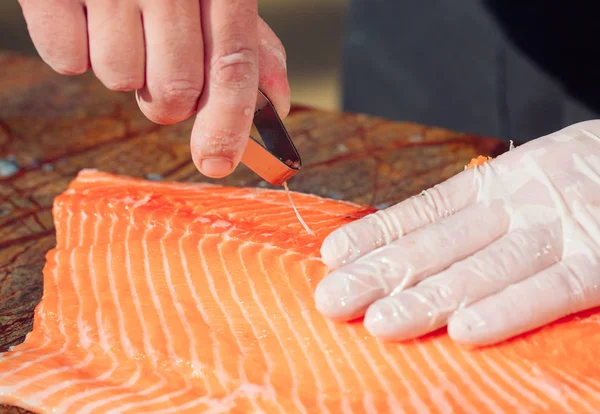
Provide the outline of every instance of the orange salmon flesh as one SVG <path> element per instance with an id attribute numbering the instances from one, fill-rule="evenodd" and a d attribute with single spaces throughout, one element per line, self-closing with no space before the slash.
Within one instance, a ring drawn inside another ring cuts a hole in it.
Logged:
<path id="1" fill-rule="evenodd" d="M 474 158 L 472 158 L 470 162 L 465 167 L 465 169 L 473 168 L 477 166 L 481 166 L 492 160 L 492 157 L 487 157 L 480 155 L 478 157 Z"/>
<path id="2" fill-rule="evenodd" d="M 43 297 L 35 312 L 34 328 L 23 343 L 0 355 L 0 403 L 15 405 L 40 413 L 194 413 L 206 412 L 329 413 L 389 412 L 405 413 L 564 413 L 600 412 L 600 311 L 596 310 L 561 320 L 544 328 L 493 347 L 470 349 L 451 342 L 445 331 L 403 343 L 382 343 L 368 334 L 361 323 L 334 323 L 316 311 L 312 292 L 328 271 L 320 259 L 319 248 L 326 234 L 375 210 L 369 207 L 294 193 L 295 204 L 315 235 L 310 235 L 301 227 L 283 191 L 190 184 L 158 183 L 84 170 L 55 201 L 53 210 L 58 245 L 46 255 Z"/>

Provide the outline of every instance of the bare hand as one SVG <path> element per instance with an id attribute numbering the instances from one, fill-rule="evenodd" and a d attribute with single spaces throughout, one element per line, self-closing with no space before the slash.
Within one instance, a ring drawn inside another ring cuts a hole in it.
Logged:
<path id="1" fill-rule="evenodd" d="M 285 51 L 278 38 L 258 15 L 256 0 L 20 0 L 31 37 L 42 59 L 58 73 L 69 75 L 83 74 L 91 67 L 98 78 L 107 88 L 117 91 L 135 91 L 140 109 L 151 120 L 160 124 L 172 124 L 187 119 L 197 112 L 191 139 L 192 158 L 200 171 L 210 177 L 219 178 L 230 174 L 240 161 L 251 127 L 258 87 L 273 101 L 282 119 L 289 113 L 290 96 L 285 63 Z"/>

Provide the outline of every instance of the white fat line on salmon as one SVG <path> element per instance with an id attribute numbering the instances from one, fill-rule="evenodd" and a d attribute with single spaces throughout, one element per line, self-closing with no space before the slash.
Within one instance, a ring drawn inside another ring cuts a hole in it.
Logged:
<path id="1" fill-rule="evenodd" d="M 287 184 L 287 182 L 284 182 L 283 185 L 291 206 L 298 220 L 303 227 L 307 232 L 309 234 L 314 236 L 315 234 L 310 228 L 305 221 L 304 221 L 296 207 L 291 196 L 291 193 Z"/>

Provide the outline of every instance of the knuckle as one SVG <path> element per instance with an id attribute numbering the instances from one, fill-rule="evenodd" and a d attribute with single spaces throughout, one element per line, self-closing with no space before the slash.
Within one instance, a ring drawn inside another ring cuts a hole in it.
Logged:
<path id="1" fill-rule="evenodd" d="M 434 218 L 434 222 L 447 217 L 454 213 L 453 209 L 446 203 L 447 197 L 446 197 L 442 186 L 438 184 L 426 190 L 421 193 L 422 199 L 424 206 Z"/>
<path id="2" fill-rule="evenodd" d="M 143 88 L 144 83 L 143 79 L 139 79 L 134 77 L 134 78 L 109 79 L 103 80 L 103 84 L 110 90 L 120 92 L 127 91 L 131 91 Z"/>
<path id="3" fill-rule="evenodd" d="M 90 68 L 90 63 L 87 54 L 87 49 L 75 41 L 68 41 L 64 43 L 60 42 L 55 39 L 38 39 L 34 43 L 41 58 L 55 71 L 60 74 L 67 75 L 77 75 L 85 73 Z"/>
<path id="4" fill-rule="evenodd" d="M 214 130 L 209 133 L 207 137 L 207 149 L 210 153 L 231 154 L 239 150 L 241 143 L 242 135 L 238 132 L 228 129 L 222 129 L 218 130 Z"/>
<path id="5" fill-rule="evenodd" d="M 277 46 L 277 47 L 280 51 L 285 59 L 286 57 L 287 59 L 287 52 L 285 47 L 281 40 L 278 38 L 276 38 Z"/>
<path id="6" fill-rule="evenodd" d="M 378 236 L 375 242 L 376 248 L 389 244 L 400 236 L 402 227 L 400 224 L 396 215 L 387 210 L 380 210 L 364 218 L 364 222 L 369 222 L 370 231 L 378 231 Z"/>
<path id="7" fill-rule="evenodd" d="M 162 125 L 167 125 L 183 121 L 189 117 L 193 112 L 202 90 L 202 83 L 191 81 L 187 79 L 171 79 L 154 85 L 151 90 L 147 98 L 140 98 L 138 102 L 141 110 L 149 120 Z"/>
<path id="8" fill-rule="evenodd" d="M 157 99 L 163 104 L 167 106 L 176 106 L 174 107 L 187 106 L 196 102 L 202 91 L 202 87 L 200 83 L 185 79 L 173 79 L 160 83 L 157 87 Z"/>
<path id="9" fill-rule="evenodd" d="M 139 102 L 138 105 L 141 111 L 147 119 L 157 124 L 162 125 L 168 125 L 179 122 L 181 120 L 174 117 L 170 114 L 155 108 L 148 104 L 144 102 Z"/>
<path id="10" fill-rule="evenodd" d="M 280 53 L 282 58 L 284 61 L 284 63 L 287 59 L 287 53 L 285 47 L 282 42 L 279 38 L 275 38 L 275 42 L 274 46 L 276 50 Z"/>
<path id="11" fill-rule="evenodd" d="M 287 60 L 284 52 L 277 47 L 263 40 L 260 45 L 262 52 L 260 62 L 260 70 L 261 82 L 283 84 L 285 84 L 287 80 Z"/>
<path id="12" fill-rule="evenodd" d="M 87 54 L 87 49 L 74 41 L 67 42 L 64 44 L 53 39 L 54 40 L 42 41 L 36 42 L 36 47 L 42 59 L 56 72 L 63 75 L 79 75 L 85 73 L 90 67 L 90 63 Z"/>
<path id="13" fill-rule="evenodd" d="M 224 48 L 224 52 L 216 56 L 211 63 L 211 67 L 212 79 L 220 86 L 233 90 L 240 90 L 249 87 L 258 75 L 256 53 L 250 48 L 239 45 L 235 45 L 232 47 Z"/>
<path id="14" fill-rule="evenodd" d="M 143 52 L 134 47 L 124 48 L 125 43 L 114 45 L 115 41 L 110 41 L 99 47 L 91 48 L 90 55 L 92 66 L 96 75 L 108 89 L 116 91 L 129 91 L 142 88 L 145 80 L 143 63 L 144 59 Z"/>
<path id="15" fill-rule="evenodd" d="M 53 62 L 52 59 L 47 59 L 46 62 L 56 72 L 63 75 L 67 75 L 72 76 L 84 74 L 89 68 L 87 62 L 73 62 L 63 61 Z"/>
<path id="16" fill-rule="evenodd" d="M 223 156 L 235 160 L 242 150 L 247 138 L 242 134 L 230 129 L 211 129 L 199 128 L 196 124 L 192 133 L 191 149 L 192 147 L 192 156 L 198 158 L 210 156 Z"/>
<path id="17" fill-rule="evenodd" d="M 420 292 L 424 300 L 429 303 L 432 308 L 439 309 L 447 309 L 450 311 L 454 311 L 457 306 L 450 306 L 455 304 L 455 299 L 454 301 L 456 295 L 453 291 L 451 286 L 446 284 L 434 284 L 425 288 Z"/>

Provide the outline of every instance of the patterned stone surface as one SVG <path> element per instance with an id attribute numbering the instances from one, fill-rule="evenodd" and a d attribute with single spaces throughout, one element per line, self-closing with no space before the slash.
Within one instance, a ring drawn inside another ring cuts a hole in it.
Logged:
<path id="1" fill-rule="evenodd" d="M 180 181 L 210 181 L 199 174 L 190 159 L 188 142 L 193 120 L 170 126 L 160 126 L 147 121 L 137 108 L 133 94 L 109 92 L 90 74 L 73 78 L 56 75 L 39 60 L 0 52 L 0 352 L 22 341 L 32 326 L 33 311 L 42 295 L 42 270 L 45 252 L 55 245 L 51 211 L 53 198 L 64 190 L 81 168 L 96 168 L 108 172 L 147 178 Z M 373 205 L 382 208 L 398 202 L 454 175 L 473 157 L 481 154 L 495 156 L 509 149 L 506 142 L 408 123 L 398 123 L 368 116 L 315 111 L 305 108 L 295 108 L 285 123 L 303 159 L 304 169 L 288 183 L 293 190 Z M 268 186 L 246 168 L 241 165 L 232 176 L 218 182 L 225 185 Z M 0 407 L 0 413 L 25 412 L 16 408 Z"/>

